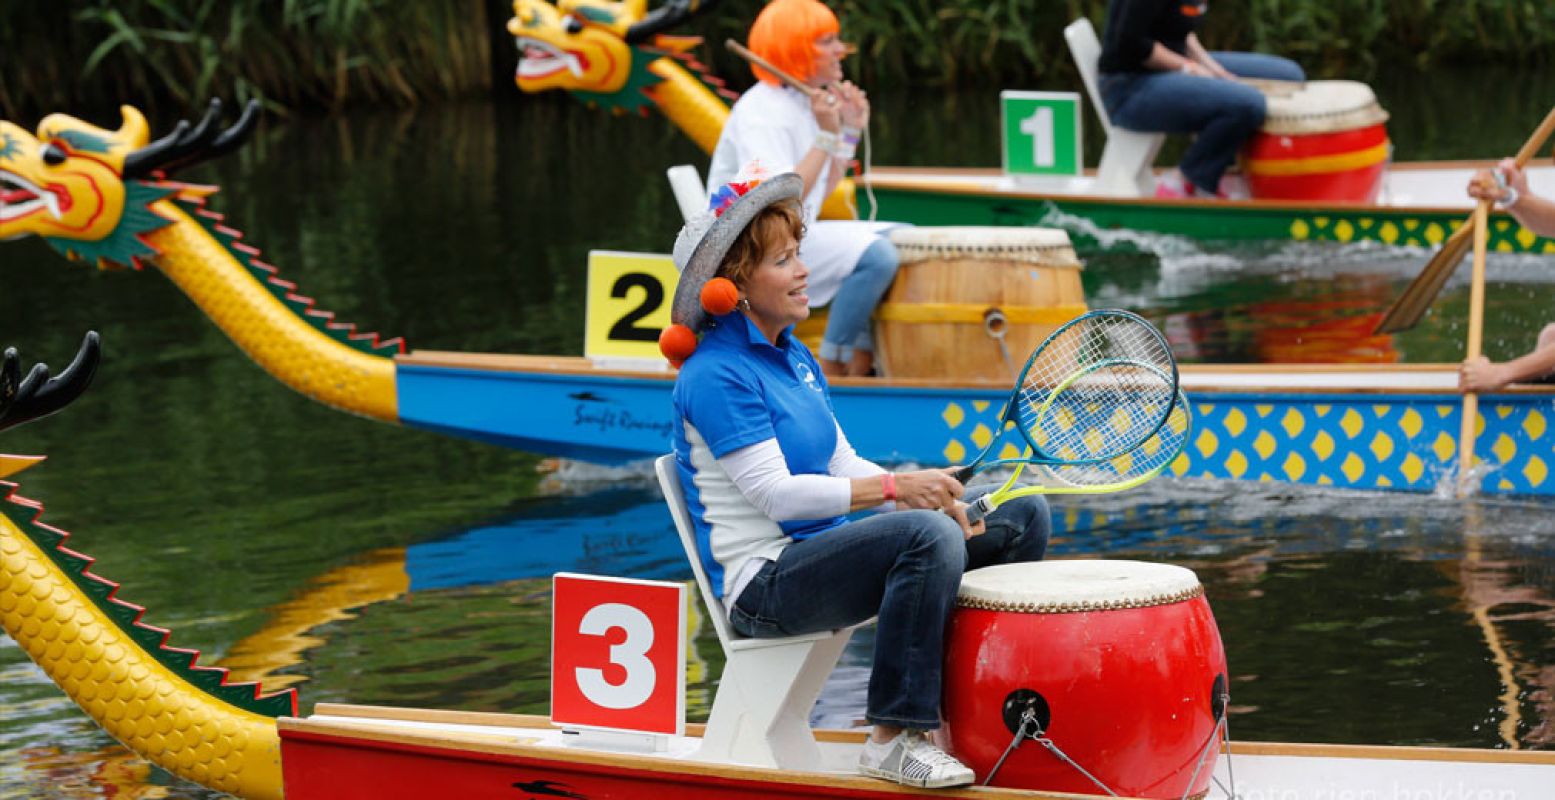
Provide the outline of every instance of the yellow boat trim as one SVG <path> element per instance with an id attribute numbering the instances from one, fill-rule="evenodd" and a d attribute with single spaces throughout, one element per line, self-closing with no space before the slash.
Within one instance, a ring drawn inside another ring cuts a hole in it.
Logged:
<path id="1" fill-rule="evenodd" d="M 1342 172 L 1374 166 L 1387 160 L 1391 144 L 1388 140 L 1375 146 L 1354 152 L 1294 159 L 1251 159 L 1246 166 L 1250 174 L 1264 176 L 1291 176 Z"/>
<path id="2" fill-rule="evenodd" d="M 1063 324 L 1089 311 L 1086 305 L 1063 305 L 1043 307 L 1002 307 L 989 305 L 938 303 L 881 303 L 876 310 L 876 319 L 883 321 L 924 323 L 955 323 L 982 324 L 988 311 L 996 310 L 1004 314 L 1007 322 L 1011 324 Z"/>

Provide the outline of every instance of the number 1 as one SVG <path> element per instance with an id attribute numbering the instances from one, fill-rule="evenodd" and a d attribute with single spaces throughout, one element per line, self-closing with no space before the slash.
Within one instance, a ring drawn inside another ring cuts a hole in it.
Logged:
<path id="1" fill-rule="evenodd" d="M 1056 163 L 1056 156 L 1054 138 L 1054 116 L 1052 107 L 1043 107 L 1036 108 L 1033 115 L 1022 120 L 1020 124 L 1020 132 L 1033 137 L 1033 162 L 1036 167 L 1053 167 Z"/>

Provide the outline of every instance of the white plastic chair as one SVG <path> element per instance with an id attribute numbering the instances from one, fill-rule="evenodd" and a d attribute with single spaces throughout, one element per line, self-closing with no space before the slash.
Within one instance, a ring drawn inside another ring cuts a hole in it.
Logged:
<path id="1" fill-rule="evenodd" d="M 1065 27 L 1064 35 L 1089 97 L 1106 135 L 1106 142 L 1098 170 L 1098 189 L 1102 194 L 1132 196 L 1151 196 L 1156 188 L 1152 166 L 1166 134 L 1132 131 L 1114 127 L 1103 104 L 1099 90 L 1099 63 L 1101 48 L 1095 29 L 1087 18 L 1082 17 Z"/>
<path id="2" fill-rule="evenodd" d="M 715 595 L 698 555 L 693 525 L 680 482 L 673 454 L 656 459 L 656 473 L 711 621 L 727 659 L 697 757 L 704 760 L 732 761 L 769 767 L 811 771 L 821 769 L 821 753 L 809 725 L 809 714 L 822 688 L 851 636 L 852 628 L 785 638 L 755 639 L 742 637 L 729 626 L 722 602 Z"/>
<path id="3" fill-rule="evenodd" d="M 708 202 L 702 180 L 696 167 L 691 165 L 677 165 L 667 169 L 667 176 L 684 222 L 689 222 L 692 218 L 706 211 Z"/>

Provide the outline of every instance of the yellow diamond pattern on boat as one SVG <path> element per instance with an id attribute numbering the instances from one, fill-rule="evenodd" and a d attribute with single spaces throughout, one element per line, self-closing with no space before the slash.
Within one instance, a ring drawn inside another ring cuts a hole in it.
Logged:
<path id="1" fill-rule="evenodd" d="M 1346 456 L 1341 467 L 1341 470 L 1347 479 L 1353 484 L 1358 482 L 1365 471 L 1365 466 L 1359 456 L 1352 452 Z"/>
<path id="2" fill-rule="evenodd" d="M 1171 469 L 1172 473 L 1177 476 L 1186 475 L 1192 462 L 1185 450 L 1172 462 Z"/>
<path id="3" fill-rule="evenodd" d="M 1497 437 L 1491 449 L 1493 454 L 1497 457 L 1499 463 L 1503 465 L 1507 464 L 1511 462 L 1516 453 L 1517 449 L 1515 444 L 1509 436 L 1503 434 Z"/>
<path id="4" fill-rule="evenodd" d="M 1021 457 L 1021 450 L 1013 443 L 1006 442 L 998 454 L 998 458 L 1003 459 L 1011 459 Z"/>
<path id="5" fill-rule="evenodd" d="M 1247 421 L 1246 415 L 1238 408 L 1233 407 L 1226 415 L 1224 423 L 1223 423 L 1226 430 L 1233 438 L 1241 436 L 1246 427 Z"/>
<path id="6" fill-rule="evenodd" d="M 1524 419 L 1522 424 L 1522 428 L 1530 440 L 1538 440 L 1542 438 L 1546 430 L 1546 423 L 1544 415 L 1536 410 L 1531 410 Z"/>
<path id="7" fill-rule="evenodd" d="M 1249 465 L 1246 457 L 1238 450 L 1232 450 L 1226 459 L 1225 466 L 1226 471 L 1233 479 L 1241 479 L 1246 472 Z"/>
<path id="8" fill-rule="evenodd" d="M 1376 458 L 1378 462 L 1385 462 L 1392 455 L 1394 447 L 1392 439 L 1385 433 L 1379 432 L 1373 438 L 1370 445 L 1370 450 Z"/>
<path id="9" fill-rule="evenodd" d="M 951 429 L 958 427 L 964 420 L 965 414 L 960 405 L 956 403 L 949 403 L 944 410 L 941 415 L 947 426 Z"/>
<path id="10" fill-rule="evenodd" d="M 1448 434 L 1444 431 L 1437 433 L 1439 434 L 1431 447 L 1440 462 L 1445 464 L 1455 456 L 1457 448 L 1456 441 Z"/>
<path id="11" fill-rule="evenodd" d="M 1284 472 L 1287 479 L 1291 481 L 1300 482 L 1306 471 L 1306 461 L 1297 453 L 1293 452 L 1288 455 L 1283 465 Z"/>
<path id="12" fill-rule="evenodd" d="M 1274 438 L 1268 430 L 1258 432 L 1253 445 L 1254 449 L 1262 459 L 1267 460 L 1272 456 L 1276 448 L 1276 443 Z"/>
<path id="13" fill-rule="evenodd" d="M 1391 410 L 1392 406 L 1381 404 L 1373 404 L 1371 407 L 1373 414 L 1377 419 L 1381 419 Z"/>
<path id="14" fill-rule="evenodd" d="M 1435 408 L 1440 419 L 1447 419 L 1457 408 L 1453 406 L 1444 405 L 1440 405 Z"/>
<path id="15" fill-rule="evenodd" d="M 1414 484 L 1420 480 L 1424 474 L 1425 468 L 1424 462 L 1420 458 L 1411 452 L 1405 458 L 1400 467 L 1401 471 L 1410 484 Z"/>
<path id="16" fill-rule="evenodd" d="M 1397 225 L 1391 221 L 1388 221 L 1383 224 L 1379 232 L 1379 235 L 1382 241 L 1390 245 L 1395 244 L 1399 237 L 1399 229 Z"/>
<path id="17" fill-rule="evenodd" d="M 1294 439 L 1304 430 L 1306 423 L 1304 415 L 1294 407 L 1288 408 L 1281 422 L 1281 426 L 1284 430 L 1289 438 Z"/>
<path id="18" fill-rule="evenodd" d="M 1505 419 L 1511 414 L 1514 409 L 1509 405 L 1501 404 L 1494 407 L 1495 412 L 1498 418 Z"/>
<path id="19" fill-rule="evenodd" d="M 1435 221 L 1426 226 L 1424 233 L 1424 237 L 1427 243 L 1433 246 L 1440 244 L 1446 236 L 1441 225 Z"/>
<path id="20" fill-rule="evenodd" d="M 973 444 L 979 451 L 986 447 L 993 439 L 993 432 L 984 424 L 979 422 L 970 434 L 970 438 Z"/>
<path id="21" fill-rule="evenodd" d="M 958 440 L 952 439 L 943 452 L 947 463 L 954 464 L 960 463 L 965 459 L 967 452 L 963 444 Z"/>
<path id="22" fill-rule="evenodd" d="M 1256 414 L 1260 419 L 1266 418 L 1274 411 L 1274 406 L 1269 404 L 1259 404 L 1254 406 Z"/>
<path id="23" fill-rule="evenodd" d="M 1325 418 L 1329 414 L 1332 409 L 1332 406 L 1328 404 L 1318 404 L 1314 406 L 1314 411 L 1319 419 Z"/>
<path id="24" fill-rule="evenodd" d="M 1531 250 L 1537 238 L 1533 232 L 1524 227 L 1520 227 L 1514 236 L 1521 250 L 1526 252 Z"/>
<path id="25" fill-rule="evenodd" d="M 1335 440 L 1325 431 L 1319 431 L 1313 441 L 1313 451 L 1320 461 L 1326 461 L 1333 455 L 1335 448 Z"/>
<path id="26" fill-rule="evenodd" d="M 1217 436 L 1210 430 L 1206 428 L 1198 436 L 1195 444 L 1201 456 L 1207 459 L 1212 459 L 1219 446 L 1219 441 Z"/>
<path id="27" fill-rule="evenodd" d="M 1348 242 L 1352 240 L 1355 232 L 1355 227 L 1347 220 L 1340 220 L 1334 227 L 1335 237 L 1341 242 Z"/>
<path id="28" fill-rule="evenodd" d="M 1529 457 L 1527 464 L 1523 468 L 1522 473 L 1531 487 L 1543 487 L 1549 473 L 1546 463 L 1537 454 Z"/>
<path id="29" fill-rule="evenodd" d="M 1400 420 L 1400 426 L 1404 432 L 1407 439 L 1412 440 L 1417 437 L 1423 428 L 1424 422 L 1422 417 L 1415 409 L 1411 408 L 1405 411 Z"/>
<path id="30" fill-rule="evenodd" d="M 1304 220 L 1298 218 L 1292 222 L 1290 229 L 1291 236 L 1294 240 L 1301 241 L 1308 239 L 1311 234 L 1311 226 Z"/>
<path id="31" fill-rule="evenodd" d="M 1354 439 L 1361 433 L 1364 423 L 1359 413 L 1352 408 L 1345 411 L 1340 420 L 1340 426 L 1349 439 Z"/>
<path id="32" fill-rule="evenodd" d="M 984 413 L 989 407 L 991 405 L 989 401 L 973 401 L 972 404 L 974 411 L 980 414 Z"/>

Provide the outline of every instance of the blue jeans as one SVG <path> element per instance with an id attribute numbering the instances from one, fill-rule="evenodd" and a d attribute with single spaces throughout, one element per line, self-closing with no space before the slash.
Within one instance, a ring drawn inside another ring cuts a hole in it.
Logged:
<path id="1" fill-rule="evenodd" d="M 871 317 L 875 308 L 895 277 L 899 262 L 898 253 L 890 241 L 882 236 L 874 241 L 861 255 L 854 269 L 844 280 L 829 307 L 827 326 L 821 344 L 819 356 L 823 360 L 848 361 L 855 349 L 873 351 L 871 331 Z"/>
<path id="2" fill-rule="evenodd" d="M 1184 154 L 1178 167 L 1195 188 L 1216 193 L 1222 173 L 1233 163 L 1242 144 L 1263 124 L 1267 106 L 1263 94 L 1252 87 L 1228 81 L 1189 75 L 1177 71 L 1108 72 L 1101 76 L 1100 91 L 1111 122 L 1122 129 L 1147 132 L 1196 133 L 1197 137 Z M 1257 53 L 1216 52 L 1211 55 L 1229 71 L 1241 77 L 1304 81 L 1303 69 L 1289 59 Z"/>
<path id="3" fill-rule="evenodd" d="M 787 547 L 776 561 L 766 564 L 739 595 L 729 616 L 732 627 L 744 636 L 763 638 L 790 636 L 851 626 L 878 615 L 873 667 L 869 684 L 866 717 L 871 723 L 926 730 L 939 727 L 944 636 L 963 571 L 995 564 L 1042 560 L 1051 533 L 1051 515 L 1045 498 L 1034 496 L 1007 501 L 986 518 L 986 532 L 967 541 L 954 519 L 939 511 L 907 510 L 878 514 L 848 523 Z M 982 487 L 967 494 L 969 501 L 994 487 Z"/>

